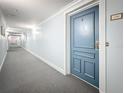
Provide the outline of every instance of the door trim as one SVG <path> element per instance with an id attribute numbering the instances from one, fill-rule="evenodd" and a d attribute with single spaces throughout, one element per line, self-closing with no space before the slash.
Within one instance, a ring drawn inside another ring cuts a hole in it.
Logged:
<path id="1" fill-rule="evenodd" d="M 65 58 L 64 67 L 65 75 L 70 74 L 71 74 L 70 71 L 71 73 L 70 68 L 70 55 L 71 57 L 70 50 L 70 16 L 74 14 L 79 13 L 79 12 L 93 7 L 99 5 L 99 16 L 100 14 L 99 19 L 99 40 L 100 44 L 99 49 L 99 89 L 100 93 L 106 93 L 106 66 L 105 51 L 105 19 L 106 21 L 105 16 L 105 0 L 89 0 L 89 3 L 88 0 L 84 0 L 85 3 L 79 4 L 79 6 L 78 7 L 74 7 L 71 9 L 70 9 L 64 13 L 65 17 L 65 33 L 64 31 L 65 35 Z"/>

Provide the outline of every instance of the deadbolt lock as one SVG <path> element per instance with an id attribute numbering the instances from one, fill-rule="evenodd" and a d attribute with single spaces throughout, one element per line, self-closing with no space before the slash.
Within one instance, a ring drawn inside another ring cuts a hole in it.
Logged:
<path id="1" fill-rule="evenodd" d="M 99 49 L 99 41 L 96 41 L 95 48 L 98 49 Z M 105 47 L 109 47 L 110 45 L 110 43 L 109 42 L 105 42 Z"/>
<path id="2" fill-rule="evenodd" d="M 105 45 L 107 47 L 110 45 L 109 42 L 106 42 Z"/>

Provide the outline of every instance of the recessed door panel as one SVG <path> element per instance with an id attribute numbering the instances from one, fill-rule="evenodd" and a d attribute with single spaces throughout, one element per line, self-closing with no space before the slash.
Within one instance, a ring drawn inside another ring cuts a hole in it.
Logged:
<path id="1" fill-rule="evenodd" d="M 71 73 L 92 84 L 98 87 L 99 87 L 99 51 L 98 47 L 99 37 L 99 15 L 98 10 L 99 12 L 99 8 L 100 7 L 96 6 L 92 8 L 81 12 L 72 16 L 71 17 Z"/>
<path id="2" fill-rule="evenodd" d="M 95 26 L 94 21 L 94 12 L 90 13 L 89 13 L 85 15 L 84 15 L 74 18 L 73 22 L 74 20 L 74 47 L 78 47 L 89 48 L 94 48 L 94 26 L 95 28 L 94 24 Z"/>
<path id="3" fill-rule="evenodd" d="M 81 73 L 81 60 L 77 58 L 74 58 L 73 61 L 73 67 L 76 72 Z"/>
<path id="4" fill-rule="evenodd" d="M 95 76 L 95 63 L 93 62 L 88 61 L 84 61 L 84 75 L 90 78 L 93 78 L 94 80 Z"/>

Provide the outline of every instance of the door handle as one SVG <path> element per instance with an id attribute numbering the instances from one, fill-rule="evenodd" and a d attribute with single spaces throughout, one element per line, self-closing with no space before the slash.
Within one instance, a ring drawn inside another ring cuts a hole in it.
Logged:
<path id="1" fill-rule="evenodd" d="M 95 48 L 98 49 L 99 49 L 99 41 L 96 41 Z M 105 47 L 109 47 L 110 45 L 110 43 L 109 42 L 105 42 Z"/>
<path id="2" fill-rule="evenodd" d="M 95 48 L 98 49 L 99 49 L 99 41 L 96 41 Z"/>
<path id="3" fill-rule="evenodd" d="M 109 42 L 105 42 L 105 46 L 107 47 L 111 44 Z"/>

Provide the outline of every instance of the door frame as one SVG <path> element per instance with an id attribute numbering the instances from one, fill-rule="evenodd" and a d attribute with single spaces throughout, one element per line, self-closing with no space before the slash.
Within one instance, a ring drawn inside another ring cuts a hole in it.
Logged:
<path id="1" fill-rule="evenodd" d="M 64 30 L 65 38 L 65 56 L 64 54 L 65 58 L 64 67 L 65 75 L 70 74 L 71 74 L 70 67 L 71 60 L 70 62 L 71 55 L 70 50 L 71 49 L 70 46 L 70 34 L 71 36 L 70 29 L 70 16 L 80 12 L 84 10 L 86 10 L 95 6 L 99 5 L 99 16 L 100 14 L 99 19 L 99 44 L 100 42 L 99 49 L 99 89 L 100 93 L 106 93 L 106 58 L 105 53 L 106 55 L 105 44 L 106 40 L 105 35 L 106 34 L 105 31 L 105 27 L 106 23 L 105 25 L 106 20 L 105 5 L 105 0 L 86 0 L 82 1 L 76 4 L 69 9 L 64 13 L 65 19 L 65 32 Z"/>

